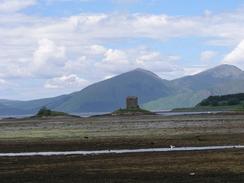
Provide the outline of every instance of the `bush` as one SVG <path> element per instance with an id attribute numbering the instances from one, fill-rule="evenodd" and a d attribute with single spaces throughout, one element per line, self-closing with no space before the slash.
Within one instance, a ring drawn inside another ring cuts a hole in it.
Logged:
<path id="1" fill-rule="evenodd" d="M 210 105 L 210 104 L 208 100 L 204 100 L 198 105 L 202 106 L 206 106 Z"/>
<path id="2" fill-rule="evenodd" d="M 46 107 L 43 107 L 38 111 L 37 116 L 50 116 L 52 112 L 51 111 L 51 110 Z"/>
<path id="3" fill-rule="evenodd" d="M 219 105 L 218 101 L 212 101 L 211 105 L 212 103 L 212 106 L 219 106 Z"/>
<path id="4" fill-rule="evenodd" d="M 232 98 L 234 99 L 229 99 L 227 103 L 229 104 L 227 105 L 235 105 L 240 104 L 240 101 L 236 98 Z"/>

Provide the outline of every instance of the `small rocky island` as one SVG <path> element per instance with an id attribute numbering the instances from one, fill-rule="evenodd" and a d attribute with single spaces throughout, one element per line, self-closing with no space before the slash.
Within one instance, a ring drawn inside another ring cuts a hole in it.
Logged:
<path id="1" fill-rule="evenodd" d="M 42 107 L 37 113 L 34 117 L 57 117 L 62 116 L 60 117 L 64 116 L 77 117 L 79 116 L 77 116 L 71 115 L 67 113 L 56 111 L 51 110 L 46 107 Z"/>
<path id="2" fill-rule="evenodd" d="M 124 109 L 119 109 L 115 111 L 112 113 L 110 114 L 114 116 L 129 115 L 154 115 L 156 114 L 152 112 L 147 110 L 141 109 L 139 105 L 138 104 L 138 97 L 134 96 L 128 96 L 126 99 L 126 108 Z"/>

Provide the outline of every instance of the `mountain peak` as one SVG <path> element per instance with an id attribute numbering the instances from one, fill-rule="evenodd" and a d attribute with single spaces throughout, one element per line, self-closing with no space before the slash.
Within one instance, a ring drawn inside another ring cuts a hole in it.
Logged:
<path id="1" fill-rule="evenodd" d="M 137 68 L 133 70 L 126 73 L 137 73 L 150 76 L 158 79 L 162 80 L 159 76 L 152 72 L 151 71 L 140 68 Z"/>
<path id="2" fill-rule="evenodd" d="M 209 74 L 214 77 L 217 78 L 223 78 L 227 77 L 236 78 L 242 75 L 244 75 L 244 72 L 239 68 L 233 65 L 225 64 L 221 64 L 223 65 L 220 65 L 208 70 L 201 73 L 199 74 L 202 75 L 209 75 Z"/>
<path id="3" fill-rule="evenodd" d="M 132 72 L 138 72 L 149 73 L 153 73 L 151 71 L 141 68 L 137 68 L 131 71 Z"/>
<path id="4" fill-rule="evenodd" d="M 227 64 L 224 64 L 217 66 L 211 69 L 215 70 L 213 69 L 224 70 L 228 70 L 231 71 L 229 70 L 236 71 L 243 71 L 241 69 L 233 65 Z"/>
<path id="5" fill-rule="evenodd" d="M 146 70 L 141 68 L 138 68 L 134 69 L 134 71 L 146 71 Z"/>

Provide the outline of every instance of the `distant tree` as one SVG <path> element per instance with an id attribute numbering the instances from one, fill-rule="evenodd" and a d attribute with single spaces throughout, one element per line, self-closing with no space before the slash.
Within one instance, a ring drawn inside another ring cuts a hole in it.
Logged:
<path id="1" fill-rule="evenodd" d="M 200 104 L 200 106 L 208 106 L 210 104 L 208 100 L 203 100 Z"/>
<path id="2" fill-rule="evenodd" d="M 212 103 L 212 106 L 218 106 L 219 105 L 218 101 L 214 101 L 216 100 L 212 101 L 211 105 Z"/>
<path id="3" fill-rule="evenodd" d="M 44 106 L 45 107 L 43 107 L 38 111 L 37 116 L 50 116 L 51 114 L 51 110 Z"/>
<path id="4" fill-rule="evenodd" d="M 218 96 L 211 96 L 199 103 L 200 106 L 222 106 L 235 105 L 239 105 L 243 103 L 244 103 L 244 93 L 239 93 L 241 94 L 234 94 Z"/>
<path id="5" fill-rule="evenodd" d="M 227 105 L 235 105 L 240 104 L 240 102 L 238 98 L 231 98 L 233 99 L 229 99 L 227 103 L 229 104 Z"/>

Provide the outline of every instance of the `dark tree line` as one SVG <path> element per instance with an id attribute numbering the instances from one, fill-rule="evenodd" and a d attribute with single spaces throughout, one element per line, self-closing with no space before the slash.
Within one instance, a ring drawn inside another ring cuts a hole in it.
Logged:
<path id="1" fill-rule="evenodd" d="M 239 93 L 241 94 L 234 94 L 218 96 L 211 96 L 199 103 L 200 106 L 226 106 L 233 105 L 244 104 L 244 93 Z"/>

